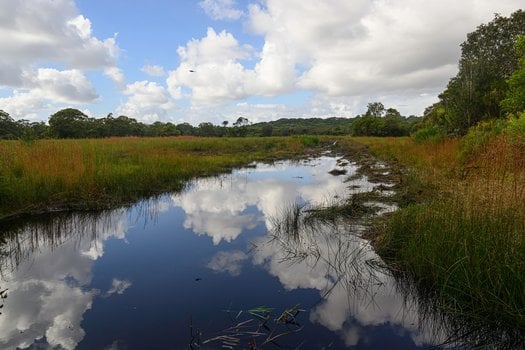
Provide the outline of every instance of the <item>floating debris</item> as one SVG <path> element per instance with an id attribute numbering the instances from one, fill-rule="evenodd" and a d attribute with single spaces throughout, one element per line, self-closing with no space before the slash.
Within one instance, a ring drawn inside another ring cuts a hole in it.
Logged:
<path id="1" fill-rule="evenodd" d="M 330 171 L 329 170 L 329 174 L 334 175 L 332 176 L 337 176 L 344 175 L 348 172 L 347 171 L 346 169 L 334 169 Z"/>

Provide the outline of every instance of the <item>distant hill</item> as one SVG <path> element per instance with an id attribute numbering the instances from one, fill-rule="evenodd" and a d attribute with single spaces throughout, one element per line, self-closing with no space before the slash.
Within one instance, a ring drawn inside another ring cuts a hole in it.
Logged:
<path id="1" fill-rule="evenodd" d="M 303 134 L 322 135 L 340 135 L 351 134 L 351 125 L 354 118 L 348 118 L 332 117 L 327 119 L 317 118 L 308 118 L 304 119 L 300 118 L 282 118 L 274 121 L 255 123 L 247 126 L 247 135 L 254 136 L 283 136 Z"/>

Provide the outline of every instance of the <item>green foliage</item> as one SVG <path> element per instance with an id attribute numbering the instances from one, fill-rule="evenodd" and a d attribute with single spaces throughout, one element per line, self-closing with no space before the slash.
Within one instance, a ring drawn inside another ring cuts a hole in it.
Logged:
<path id="1" fill-rule="evenodd" d="M 279 136 L 302 135 L 345 135 L 350 134 L 350 126 L 353 119 L 333 117 L 324 119 L 320 118 L 282 118 L 274 121 L 257 123 L 252 124 L 247 127 L 247 135 L 252 136 Z"/>
<path id="2" fill-rule="evenodd" d="M 170 123 L 163 123 L 158 121 L 150 125 L 142 123 L 133 118 L 121 115 L 115 118 L 110 112 L 106 118 L 89 118 L 77 109 L 68 108 L 57 112 L 50 117 L 49 122 L 51 133 L 54 136 L 60 138 L 90 138 L 134 136 L 149 136 L 153 137 L 164 136 L 176 136 L 182 134 L 195 135 L 195 128 L 187 123 L 180 125 L 180 131 L 177 125 Z M 36 130 L 42 125 L 32 125 L 32 130 Z M 43 135 L 40 131 L 39 135 Z"/>
<path id="3" fill-rule="evenodd" d="M 43 123 L 34 122 L 32 123 L 26 120 L 15 120 L 6 112 L 0 109 L 0 139 L 14 139 L 31 140 L 37 138 L 43 138 L 49 136 L 49 131 L 47 126 Z"/>
<path id="4" fill-rule="evenodd" d="M 138 122 L 134 119 L 126 116 L 120 116 L 114 119 L 111 113 L 105 118 L 97 120 L 101 126 L 101 130 L 95 135 L 92 137 L 109 136 L 141 136 L 145 134 L 145 130 L 146 128 L 144 124 Z"/>
<path id="5" fill-rule="evenodd" d="M 320 141 L 319 137 L 313 136 L 300 136 L 300 140 L 301 144 L 307 147 L 314 147 L 319 145 Z"/>
<path id="6" fill-rule="evenodd" d="M 504 111 L 511 113 L 519 112 L 525 110 L 525 35 L 520 35 L 517 39 L 515 47 L 516 51 L 519 56 L 519 69 L 514 72 L 509 78 L 507 82 L 509 88 L 505 99 L 501 102 L 501 106 Z"/>
<path id="7" fill-rule="evenodd" d="M 384 105 L 380 102 L 374 102 L 368 104 L 367 109 L 365 116 L 376 117 L 381 117 L 385 115 L 385 109 Z"/>
<path id="8" fill-rule="evenodd" d="M 387 109 L 379 102 L 369 104 L 368 113 L 355 119 L 334 117 L 330 118 L 284 118 L 274 121 L 251 124 L 247 118 L 240 117 L 228 128 L 229 121 L 225 121 L 218 125 L 207 122 L 201 123 L 196 127 L 186 122 L 176 125 L 169 122 L 165 123 L 157 121 L 150 125 L 145 124 L 134 119 L 123 115 L 115 117 L 111 113 L 103 118 L 90 118 L 77 109 L 69 108 L 58 111 L 49 118 L 49 126 L 42 122 L 32 123 L 23 120 L 15 121 L 5 111 L 0 117 L 0 139 L 38 139 L 51 137 L 56 138 L 91 138 L 141 136 L 153 137 L 166 136 L 237 137 L 262 136 L 266 137 L 275 136 L 306 135 L 349 135 L 347 134 L 378 136 L 406 136 L 419 123 L 420 118 L 412 116 L 408 118 L 403 117 L 398 111 L 392 108 Z"/>
<path id="9" fill-rule="evenodd" d="M 507 85 L 507 80 L 518 68 L 518 54 L 515 48 L 515 42 L 519 35 L 525 34 L 525 12 L 519 9 L 508 18 L 497 15 L 490 23 L 481 25 L 473 32 L 468 34 L 467 39 L 461 46 L 462 50 L 458 74 L 450 80 L 445 91 L 439 96 L 441 105 L 445 108 L 446 118 L 442 119 L 446 124 L 446 131 L 466 133 L 468 128 L 483 120 L 503 117 L 500 106 L 506 95 Z"/>
<path id="10" fill-rule="evenodd" d="M 359 116 L 355 119 L 353 121 L 351 125 L 353 136 L 408 136 L 413 125 L 419 121 L 419 118 L 413 117 L 409 119 L 404 118 L 396 109 L 392 108 L 384 109 L 384 107 L 381 103 L 377 102 L 368 104 L 368 109 L 364 116 Z"/>
<path id="11" fill-rule="evenodd" d="M 185 122 L 177 125 L 177 128 L 183 136 L 194 135 L 195 133 L 195 128 L 190 124 Z"/>
<path id="12" fill-rule="evenodd" d="M 380 248 L 380 253 L 401 263 L 403 268 L 409 271 L 416 280 L 428 282 L 436 288 L 442 304 L 448 313 L 465 316 L 472 314 L 489 322 L 504 322 L 514 328 L 522 330 L 525 325 L 525 278 L 524 272 L 525 243 L 523 232 L 523 215 L 513 207 L 503 207 L 495 209 L 491 207 L 472 207 L 462 199 L 440 199 L 426 205 L 410 206 L 395 213 L 388 220 L 384 238 Z"/>
<path id="13" fill-rule="evenodd" d="M 437 143 L 443 140 L 446 135 L 443 129 L 436 125 L 431 125 L 431 126 L 420 129 L 413 133 L 412 137 L 413 136 L 416 143 L 420 143 L 427 142 Z"/>
<path id="14" fill-rule="evenodd" d="M 146 128 L 145 132 L 145 136 L 151 136 L 155 137 L 160 136 L 177 136 L 181 135 L 181 131 L 177 128 L 177 126 L 169 122 L 168 123 L 164 123 L 157 121 Z"/>
<path id="15" fill-rule="evenodd" d="M 502 119 L 495 119 L 487 121 L 481 122 L 470 128 L 467 134 L 461 139 L 460 146 L 460 158 L 465 159 L 481 149 L 482 147 L 486 147 L 494 137 L 502 133 L 506 126 L 506 120 Z"/>
<path id="16" fill-rule="evenodd" d="M 504 131 L 510 138 L 513 143 L 525 144 L 525 110 L 523 112 L 510 116 L 506 124 Z"/>
<path id="17" fill-rule="evenodd" d="M 0 110 L 0 139 L 16 139 L 19 135 L 20 132 L 18 127 L 16 123 L 10 116 L 6 111 Z"/>
<path id="18" fill-rule="evenodd" d="M 67 108 L 54 113 L 49 119 L 49 123 L 51 130 L 51 132 L 59 138 L 81 138 L 88 137 L 90 126 L 90 119 L 83 113 L 77 109 Z"/>

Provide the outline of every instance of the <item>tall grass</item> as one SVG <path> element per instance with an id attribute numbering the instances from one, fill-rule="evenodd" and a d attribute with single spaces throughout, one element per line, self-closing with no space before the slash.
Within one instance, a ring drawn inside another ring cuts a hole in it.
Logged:
<path id="1" fill-rule="evenodd" d="M 136 199 L 143 196 L 182 188 L 187 180 L 193 177 L 211 175 L 230 170 L 234 167 L 254 161 L 268 160 L 295 156 L 306 153 L 310 143 L 305 144 L 301 138 L 189 138 L 180 137 L 176 138 L 114 138 L 91 140 L 40 140 L 29 143 L 20 141 L 0 141 L 0 219 L 16 214 L 73 208 L 99 208 Z"/>
<path id="2" fill-rule="evenodd" d="M 478 147 L 465 152 L 458 140 L 445 140 L 438 144 L 417 144 L 410 141 L 391 141 L 391 148 L 376 143 L 371 147 L 377 155 L 396 160 L 410 166 L 422 185 L 427 184 L 435 186 L 435 190 L 424 204 L 409 205 L 390 216 L 378 241 L 379 253 L 409 273 L 413 278 L 436 289 L 441 301 L 440 305 L 446 313 L 482 319 L 489 323 L 504 324 L 515 329 L 524 329 L 525 323 L 525 147 L 504 133 L 483 141 L 483 147 Z"/>

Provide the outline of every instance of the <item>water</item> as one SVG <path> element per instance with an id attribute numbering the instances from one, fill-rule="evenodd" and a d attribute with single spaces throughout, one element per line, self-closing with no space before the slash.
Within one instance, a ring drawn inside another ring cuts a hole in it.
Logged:
<path id="1" fill-rule="evenodd" d="M 366 240 L 360 238 L 361 224 L 322 224 L 300 227 L 299 237 L 275 228 L 291 204 L 318 204 L 349 196 L 352 192 L 369 191 L 376 185 L 366 182 L 365 178 L 344 182 L 347 176 L 331 176 L 328 171 L 337 167 L 335 158 L 323 157 L 303 162 L 281 162 L 274 165 L 261 164 L 218 177 L 195 180 L 182 194 L 171 194 L 106 213 L 61 216 L 24 226 L 6 237 L 0 249 L 2 279 L 0 287 L 9 289 L 0 318 L 0 349 L 158 349 L 219 348 L 228 344 L 234 348 L 249 348 L 251 337 L 245 332 L 258 332 L 257 346 L 276 336 L 275 342 L 282 348 L 321 349 L 420 349 L 440 342 L 445 338 L 439 325 L 421 316 L 417 299 L 406 293 L 402 293 Z M 287 324 L 279 324 L 274 320 L 284 311 L 298 304 L 296 316 Z M 273 309 L 264 328 L 257 315 L 266 316 L 262 305 Z M 239 331 L 229 333 L 224 329 L 246 321 Z M 348 176 L 355 172 L 355 166 L 347 164 Z M 269 342 L 264 348 L 278 348 Z"/>

